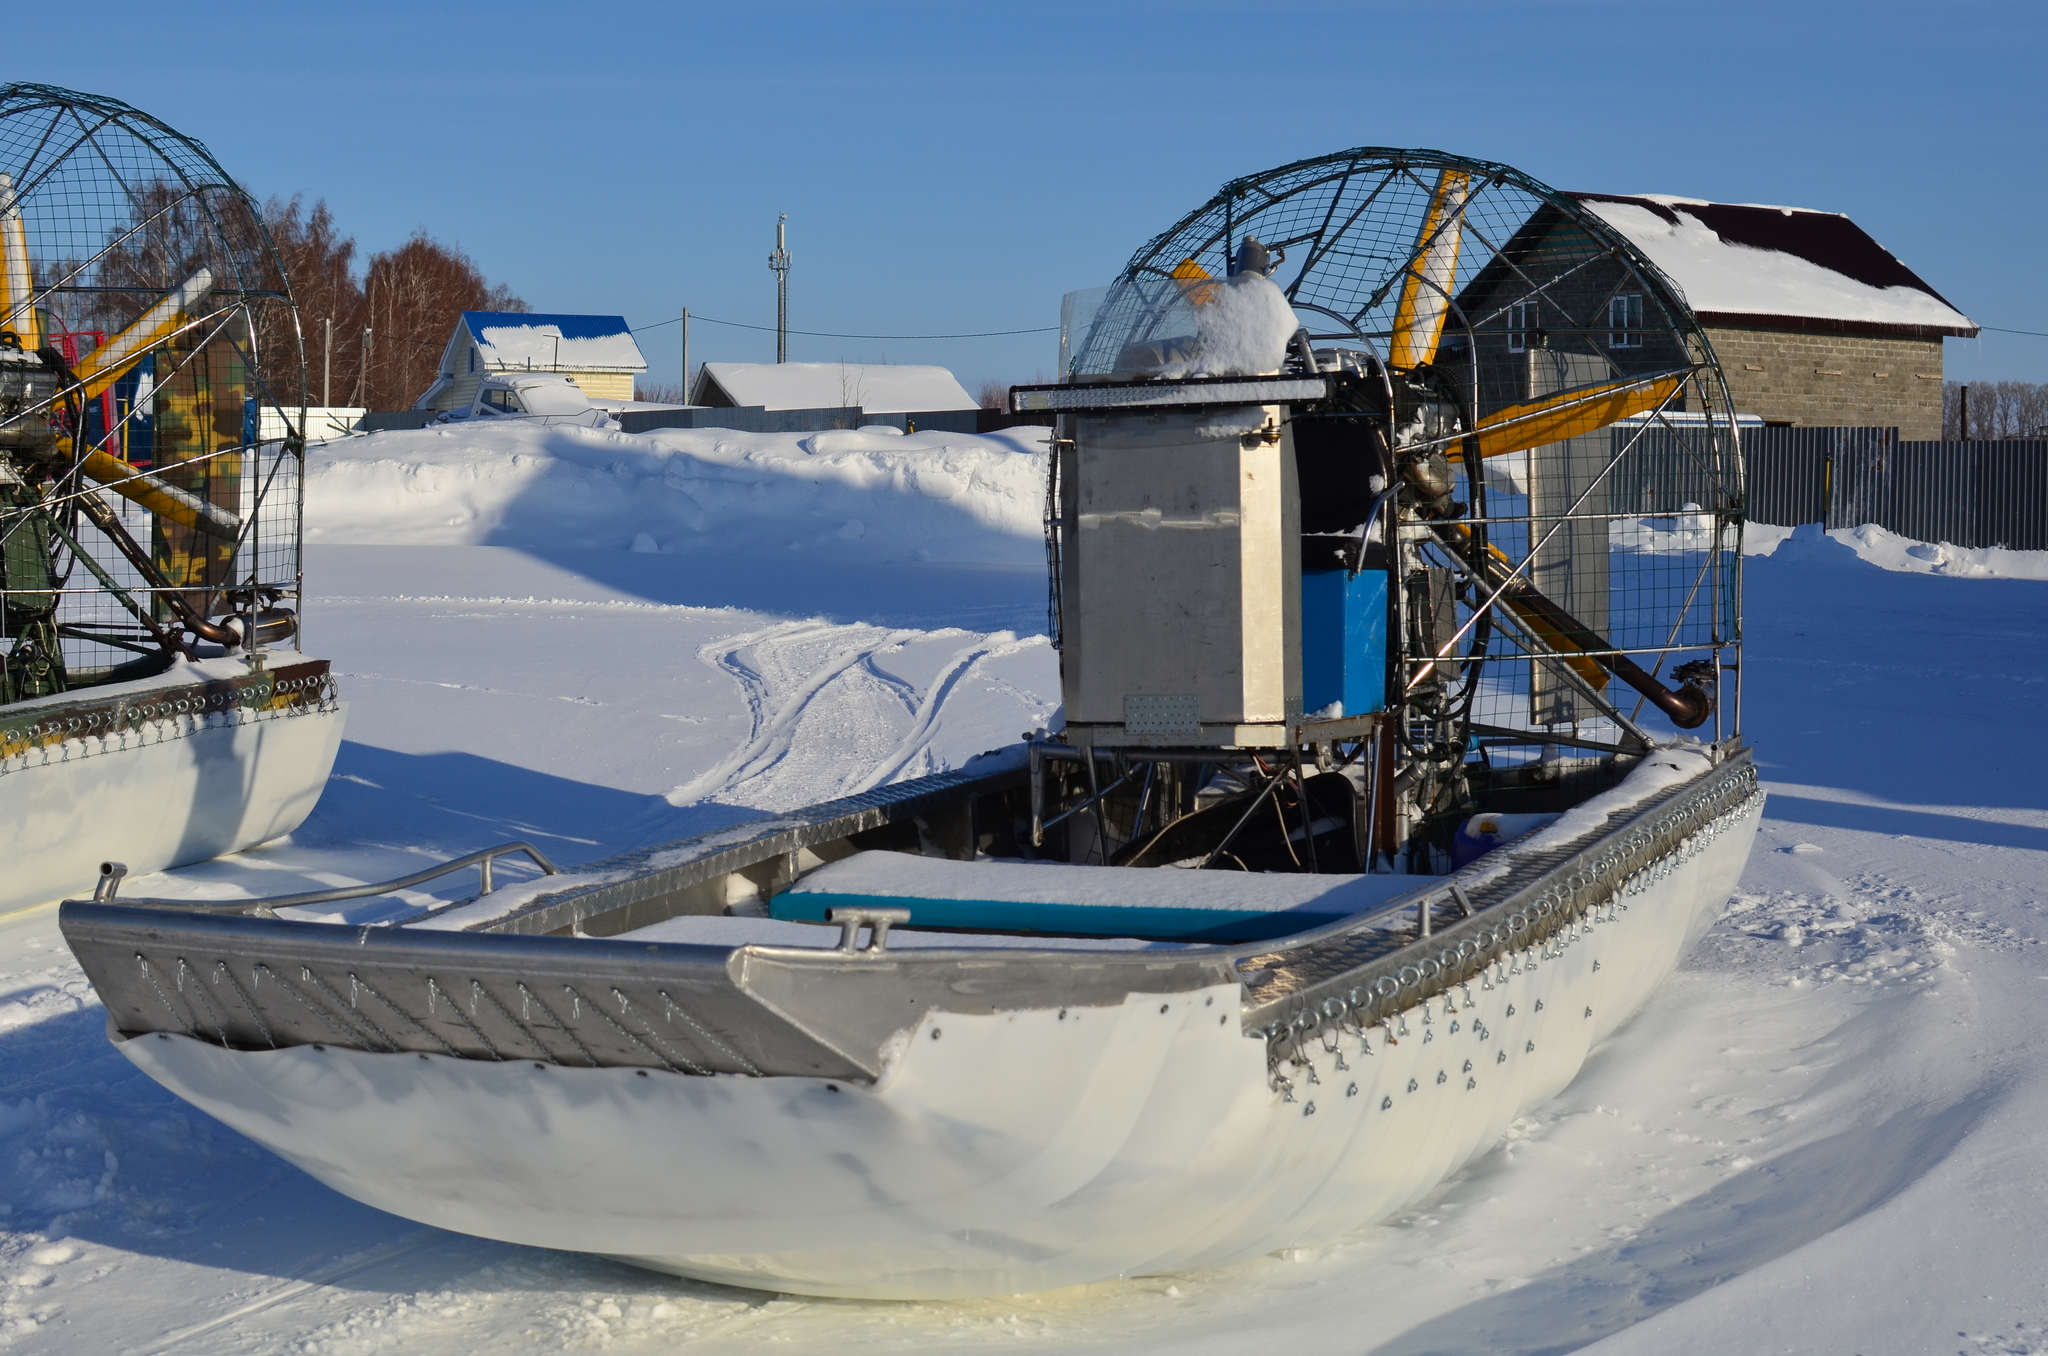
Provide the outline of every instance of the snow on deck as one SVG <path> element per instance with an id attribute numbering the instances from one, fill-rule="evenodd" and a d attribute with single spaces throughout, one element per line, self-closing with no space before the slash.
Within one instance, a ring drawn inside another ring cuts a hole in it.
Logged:
<path id="1" fill-rule="evenodd" d="M 623 940 L 731 947 L 757 945 L 830 949 L 839 946 L 843 934 L 837 925 L 760 918 L 684 915 L 618 935 Z M 938 949 L 999 950 L 1029 949 L 1109 951 L 1184 949 L 1189 943 L 1110 937 L 1013 936 L 985 933 L 937 932 L 897 926 L 886 935 L 889 950 Z"/>
<path id="2" fill-rule="evenodd" d="M 885 851 L 868 851 L 819 867 L 791 886 L 791 894 L 867 895 L 938 900 L 1056 904 L 1113 909 L 1144 908 L 1274 912 L 1305 911 L 1346 916 L 1429 884 L 1431 877 L 1381 875 L 1305 875 L 1061 865 L 994 860 L 952 861 Z"/>

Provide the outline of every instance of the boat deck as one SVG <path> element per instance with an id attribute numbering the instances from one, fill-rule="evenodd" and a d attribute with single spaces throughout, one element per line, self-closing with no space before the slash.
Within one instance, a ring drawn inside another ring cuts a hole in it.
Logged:
<path id="1" fill-rule="evenodd" d="M 1406 897 L 1280 946 L 1194 946 L 1165 950 L 1051 948 L 862 950 L 764 945 L 679 945 L 616 936 L 723 897 L 738 882 L 765 888 L 795 871 L 800 852 L 914 817 L 932 826 L 1021 775 L 932 777 L 640 854 L 579 873 L 476 902 L 486 916 L 460 924 L 461 909 L 425 927 L 351 926 L 73 901 L 64 905 L 61 926 L 119 1030 L 132 1037 L 163 1030 L 246 1050 L 326 1043 L 363 1050 L 711 1073 L 875 1079 L 891 1036 L 923 1012 L 1121 1005 L 1131 992 L 1169 994 L 1240 982 L 1244 1030 L 1266 1037 L 1274 1059 L 1327 1022 L 1358 1026 L 1468 980 L 1503 954 L 1537 945 L 1594 909 L 1614 908 L 1631 880 L 1650 874 L 1755 796 L 1755 770 L 1742 750 L 1713 768 L 1646 800 L 1616 822 L 1554 846 L 1511 846 L 1450 876 L 1421 878 Z M 577 926 L 579 915 L 615 935 L 595 938 Z M 1427 937 L 1408 918 L 1428 915 Z"/>

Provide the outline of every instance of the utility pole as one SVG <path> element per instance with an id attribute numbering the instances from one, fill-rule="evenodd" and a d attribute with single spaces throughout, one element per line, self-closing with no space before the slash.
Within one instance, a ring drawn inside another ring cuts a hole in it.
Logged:
<path id="1" fill-rule="evenodd" d="M 682 370 L 681 403 L 689 405 L 691 396 L 690 383 L 689 341 L 690 337 L 690 312 L 687 306 L 682 309 L 681 321 L 682 331 Z"/>
<path id="2" fill-rule="evenodd" d="M 331 390 L 333 323 L 330 316 L 324 323 L 325 331 L 323 349 L 323 406 L 331 408 Z"/>
<path id="3" fill-rule="evenodd" d="M 785 363 L 787 359 L 787 276 L 791 266 L 791 257 L 786 247 L 785 233 L 787 214 L 780 214 L 776 231 L 776 249 L 769 255 L 769 267 L 777 274 L 777 363 Z"/>

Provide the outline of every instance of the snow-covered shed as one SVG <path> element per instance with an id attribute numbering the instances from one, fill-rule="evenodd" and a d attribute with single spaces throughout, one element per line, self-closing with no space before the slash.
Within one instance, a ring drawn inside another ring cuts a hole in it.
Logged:
<path id="1" fill-rule="evenodd" d="M 565 373 L 592 399 L 632 400 L 636 379 L 648 366 L 622 316 L 481 312 L 462 312 L 448 343 L 435 382 L 415 403 L 414 409 L 447 410 L 469 406 L 484 375 L 507 371 L 544 371 Z"/>
<path id="2" fill-rule="evenodd" d="M 948 369 L 939 366 L 832 363 L 713 363 L 703 364 L 691 395 L 691 404 L 718 407 L 761 407 L 768 410 L 859 408 L 870 414 L 974 410 L 978 405 Z"/>
<path id="3" fill-rule="evenodd" d="M 1629 241 L 1681 290 L 1706 332 L 1724 369 L 1737 410 L 1779 425 L 1898 427 L 1906 439 L 1940 438 L 1944 337 L 1974 337 L 1978 327 L 1847 216 L 1838 213 L 1767 205 L 1718 203 L 1672 195 L 1569 194 Z M 1616 268 L 1613 279 L 1596 269 L 1542 298 L 1540 317 L 1520 311 L 1503 325 L 1540 343 L 1595 344 L 1623 372 L 1650 358 L 1630 323 L 1643 301 L 1629 296 Z M 1511 261 L 1540 258 L 1554 233 L 1579 229 L 1547 206 L 1534 214 L 1502 251 Z M 1467 284 L 1460 303 L 1485 314 L 1483 293 L 1500 280 L 1489 267 Z"/>

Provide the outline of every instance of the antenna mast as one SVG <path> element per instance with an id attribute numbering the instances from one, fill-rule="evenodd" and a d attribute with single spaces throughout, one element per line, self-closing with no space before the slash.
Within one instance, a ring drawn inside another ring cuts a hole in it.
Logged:
<path id="1" fill-rule="evenodd" d="M 779 214 L 776 232 L 776 247 L 769 257 L 769 267 L 777 274 L 777 363 L 787 362 L 787 276 L 791 266 L 791 257 L 787 249 L 785 237 L 787 214 Z"/>

